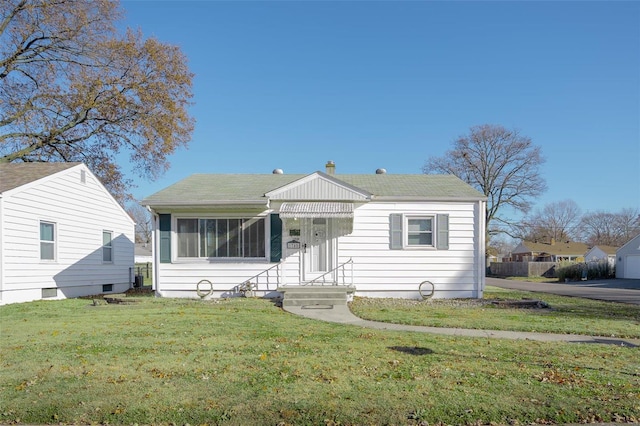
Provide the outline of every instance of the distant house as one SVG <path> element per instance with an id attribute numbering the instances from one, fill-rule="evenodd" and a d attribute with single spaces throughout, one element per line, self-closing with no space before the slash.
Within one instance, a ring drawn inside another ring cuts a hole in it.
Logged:
<path id="1" fill-rule="evenodd" d="M 0 304 L 23 302 L 44 299 L 61 299 L 101 293 L 125 291 L 131 286 L 134 255 L 134 223 L 130 217 L 86 166 L 81 163 L 13 163 L 0 165 Z"/>
<path id="2" fill-rule="evenodd" d="M 563 241 L 565 242 L 557 242 L 551 238 L 550 242 L 546 243 L 523 241 L 512 251 L 511 257 L 513 262 L 549 262 L 572 261 L 584 261 L 584 256 L 588 249 L 587 245 L 583 243 Z"/>
<path id="3" fill-rule="evenodd" d="M 618 249 L 617 247 L 601 245 L 597 246 L 594 246 L 585 253 L 584 258 L 585 262 L 595 262 L 607 260 L 610 266 L 615 266 L 616 260 L 616 253 Z"/>
<path id="4" fill-rule="evenodd" d="M 145 243 L 135 243 L 135 264 L 142 263 L 148 263 L 152 262 L 152 253 L 151 244 Z"/>
<path id="5" fill-rule="evenodd" d="M 639 234 L 617 250 L 616 257 L 616 278 L 633 279 L 640 279 L 640 234 Z"/>
<path id="6" fill-rule="evenodd" d="M 246 283 L 252 283 L 256 295 L 276 297 L 283 287 L 325 285 L 350 287 L 360 296 L 420 298 L 419 285 L 427 279 L 434 285 L 433 297 L 483 297 L 485 269 L 485 214 L 486 197 L 454 175 L 392 175 L 380 170 L 370 174 L 335 174 L 335 164 L 328 162 L 325 172 L 288 175 L 277 169 L 271 174 L 195 174 L 147 198 L 141 203 L 150 208 L 154 217 L 154 287 L 158 295 L 174 297 L 217 297 L 233 295 Z"/>

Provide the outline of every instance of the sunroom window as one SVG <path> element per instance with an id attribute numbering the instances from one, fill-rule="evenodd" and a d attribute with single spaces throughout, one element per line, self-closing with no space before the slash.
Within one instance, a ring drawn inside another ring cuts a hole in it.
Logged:
<path id="1" fill-rule="evenodd" d="M 197 219 L 177 219 L 178 247 L 178 257 L 201 258 L 265 258 L 265 224 L 264 219 L 251 219 L 233 218 Z"/>

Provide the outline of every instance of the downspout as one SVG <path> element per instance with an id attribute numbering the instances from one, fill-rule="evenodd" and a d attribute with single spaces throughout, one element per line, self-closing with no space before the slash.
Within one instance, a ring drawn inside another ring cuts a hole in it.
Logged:
<path id="1" fill-rule="evenodd" d="M 486 223 L 486 201 L 480 200 L 478 202 L 478 234 L 479 236 L 477 268 L 478 274 L 478 298 L 482 298 L 485 289 L 486 277 Z"/>
<path id="2" fill-rule="evenodd" d="M 154 290 L 156 294 L 158 294 L 160 285 L 159 276 L 159 249 L 158 245 L 159 243 L 159 239 L 157 234 L 159 231 L 159 217 L 151 207 L 147 206 L 147 210 L 151 213 L 152 217 L 152 239 L 151 243 L 152 247 L 152 276 L 153 274 L 152 290 Z"/>
<path id="3" fill-rule="evenodd" d="M 5 280 L 4 254 L 3 237 L 4 222 L 3 217 L 3 198 L 0 194 L 0 305 L 4 304 L 3 303 L 3 284 Z"/>

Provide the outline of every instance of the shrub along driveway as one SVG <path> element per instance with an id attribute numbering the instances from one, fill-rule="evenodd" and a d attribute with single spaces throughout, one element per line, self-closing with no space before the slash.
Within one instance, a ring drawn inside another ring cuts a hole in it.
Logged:
<path id="1" fill-rule="evenodd" d="M 597 280 L 591 281 L 580 281 L 565 283 L 550 283 L 517 281 L 497 278 L 487 277 L 485 284 L 498 287 L 525 291 L 549 293 L 558 295 L 575 297 L 640 305 L 640 280 L 626 279 Z"/>

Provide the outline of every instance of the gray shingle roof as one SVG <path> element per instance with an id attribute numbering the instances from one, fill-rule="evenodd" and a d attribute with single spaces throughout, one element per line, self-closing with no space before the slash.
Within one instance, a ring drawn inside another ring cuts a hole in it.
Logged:
<path id="1" fill-rule="evenodd" d="M 264 194 L 300 179 L 308 175 L 295 174 L 194 174 L 142 200 L 142 205 L 200 205 L 227 202 L 266 202 Z M 341 175 L 337 173 L 334 178 L 373 194 L 373 198 L 455 199 L 485 199 L 482 194 L 453 175 L 428 175 L 424 174 L 408 175 L 378 174 Z"/>
<path id="2" fill-rule="evenodd" d="M 41 162 L 30 162 L 28 163 L 0 163 L 0 193 L 13 189 L 70 168 L 82 163 L 74 162 L 63 163 L 61 162 L 53 162 L 49 163 Z"/>

